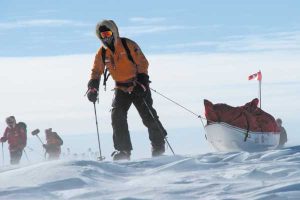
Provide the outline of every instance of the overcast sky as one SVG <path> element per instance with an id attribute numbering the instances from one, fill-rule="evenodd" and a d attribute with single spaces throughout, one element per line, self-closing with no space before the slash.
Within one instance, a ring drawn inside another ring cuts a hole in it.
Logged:
<path id="1" fill-rule="evenodd" d="M 106 1 L 98 0 L 81 1 L 77 0 L 54 0 L 50 1 L 30 0 L 24 2 L 17 0 L 1 0 L 0 5 L 0 56 L 42 56 L 90 53 L 94 53 L 100 44 L 94 33 L 95 24 L 102 19 L 113 19 L 119 27 L 122 36 L 133 38 L 142 46 L 145 52 L 153 54 L 191 52 L 224 52 L 259 51 L 279 49 L 299 49 L 299 12 L 300 2 L 296 0 L 253 0 L 249 1 L 229 0 L 225 1 L 219 0 L 201 0 L 179 1 L 163 0 L 143 1 L 133 0 L 129 1 L 115 0 Z"/>

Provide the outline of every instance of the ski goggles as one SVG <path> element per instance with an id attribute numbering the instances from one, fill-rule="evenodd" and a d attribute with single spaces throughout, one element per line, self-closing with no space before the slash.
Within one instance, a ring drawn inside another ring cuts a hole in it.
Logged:
<path id="1" fill-rule="evenodd" d="M 102 38 L 107 38 L 112 36 L 113 35 L 112 31 L 107 31 L 103 32 L 100 32 L 101 39 Z"/>

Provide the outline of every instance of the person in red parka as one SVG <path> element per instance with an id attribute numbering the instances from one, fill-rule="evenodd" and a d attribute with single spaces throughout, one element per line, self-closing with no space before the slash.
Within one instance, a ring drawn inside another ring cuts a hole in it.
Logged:
<path id="1" fill-rule="evenodd" d="M 52 128 L 50 128 L 45 130 L 46 138 L 47 143 L 42 146 L 46 149 L 46 153 L 48 154 L 48 160 L 50 160 L 59 159 L 61 152 L 61 145 L 63 145 L 63 141 L 60 137 L 56 132 L 52 132 Z"/>
<path id="2" fill-rule="evenodd" d="M 26 126 L 24 122 L 17 123 L 15 117 L 13 116 L 9 116 L 11 117 L 6 118 L 7 127 L 4 132 L 3 137 L 0 138 L 0 141 L 3 143 L 7 141 L 9 145 L 8 150 L 9 148 L 10 156 L 10 163 L 14 165 L 15 164 L 19 164 L 22 154 L 23 151 L 26 146 L 27 140 L 26 130 Z"/>

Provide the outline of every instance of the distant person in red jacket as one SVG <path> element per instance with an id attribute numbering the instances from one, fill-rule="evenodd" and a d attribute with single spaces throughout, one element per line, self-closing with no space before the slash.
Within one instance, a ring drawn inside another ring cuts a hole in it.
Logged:
<path id="1" fill-rule="evenodd" d="M 276 122 L 280 130 L 280 137 L 279 144 L 277 148 L 280 148 L 284 147 L 284 146 L 287 141 L 287 134 L 285 129 L 282 125 L 282 121 L 279 117 L 277 120 L 276 118 Z"/>
<path id="2" fill-rule="evenodd" d="M 9 116 L 11 117 L 6 118 L 7 127 L 4 132 L 3 137 L 0 138 L 0 141 L 3 143 L 7 141 L 9 145 L 8 150 L 9 148 L 10 156 L 10 163 L 13 164 L 19 164 L 20 160 L 22 156 L 22 153 L 26 145 L 27 141 L 26 128 L 26 124 L 22 122 L 17 123 L 15 117 L 13 116 Z"/>
<path id="3" fill-rule="evenodd" d="M 52 132 L 52 128 L 50 128 L 45 130 L 46 138 L 47 143 L 42 146 L 46 149 L 46 153 L 48 154 L 48 160 L 50 160 L 59 159 L 61 152 L 61 145 L 63 145 L 63 141 L 60 137 L 56 132 Z"/>

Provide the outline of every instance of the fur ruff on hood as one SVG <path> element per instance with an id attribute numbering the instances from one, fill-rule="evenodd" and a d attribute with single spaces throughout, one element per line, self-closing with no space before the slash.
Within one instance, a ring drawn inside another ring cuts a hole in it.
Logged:
<path id="1" fill-rule="evenodd" d="M 119 33 L 118 28 L 114 21 L 112 20 L 104 20 L 102 21 L 98 23 L 97 22 L 96 29 L 96 34 L 98 38 L 102 41 L 102 39 L 100 35 L 100 31 L 99 30 L 100 26 L 104 26 L 111 30 L 113 33 L 113 35 L 116 42 L 119 37 Z"/>

